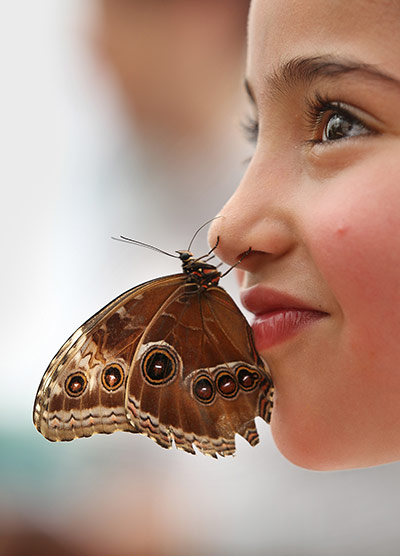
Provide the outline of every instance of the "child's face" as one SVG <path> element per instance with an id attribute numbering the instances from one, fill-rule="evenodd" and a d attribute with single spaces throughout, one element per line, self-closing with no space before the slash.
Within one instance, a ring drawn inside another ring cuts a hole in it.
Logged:
<path id="1" fill-rule="evenodd" d="M 257 146 L 244 178 L 212 227 L 210 244 L 220 235 L 219 256 L 232 265 L 250 246 L 253 252 L 241 263 L 240 279 L 244 304 L 256 314 L 254 330 L 257 346 L 269 364 L 277 391 L 271 429 L 281 453 L 298 465 L 318 469 L 328 469 L 374 465 L 400 459 L 400 2 L 396 0 L 253 0 L 250 16 L 247 79 L 258 124 Z"/>

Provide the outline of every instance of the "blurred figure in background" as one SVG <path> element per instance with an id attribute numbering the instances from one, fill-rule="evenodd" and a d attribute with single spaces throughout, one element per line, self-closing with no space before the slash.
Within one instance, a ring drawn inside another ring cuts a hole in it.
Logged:
<path id="1" fill-rule="evenodd" d="M 97 110 L 106 109 L 102 84 L 111 89 L 120 106 L 114 109 L 120 120 L 103 126 L 101 141 L 89 146 L 92 122 L 67 113 L 72 140 L 63 159 L 62 178 L 54 184 L 54 203 L 41 215 L 38 204 L 31 221 L 48 222 L 43 235 L 50 246 L 40 283 L 47 296 L 54 287 L 54 303 L 46 303 L 46 296 L 36 295 L 32 309 L 35 324 L 25 349 L 39 364 L 43 356 L 35 357 L 34 349 L 50 340 L 49 327 L 61 334 L 69 319 L 77 325 L 121 291 L 162 274 L 180 271 L 179 263 L 154 253 L 109 241 L 111 235 L 125 234 L 172 250 L 186 248 L 195 230 L 214 215 L 238 182 L 246 153 L 238 119 L 243 100 L 241 92 L 248 0 L 94 0 L 87 36 L 90 55 L 72 44 L 69 64 L 60 64 L 67 79 L 66 97 L 80 89 Z M 87 554 L 158 554 L 204 553 L 212 542 L 211 531 L 198 546 L 192 535 L 201 513 L 208 519 L 208 509 L 193 502 L 205 493 L 202 484 L 187 488 L 192 473 L 207 470 L 207 464 L 174 451 L 167 453 L 141 437 L 121 434 L 64 445 L 50 445 L 35 432 L 30 419 L 34 388 L 28 394 L 29 415 L 18 434 L 9 428 L 0 432 L 5 449 L 1 464 L 0 513 L 5 519 L 0 519 L 0 554 L 21 554 L 31 544 L 30 554 L 54 552 L 57 543 L 63 545 L 66 553 L 78 546 Z M 74 82 L 74 59 L 85 63 L 80 86 Z M 206 229 L 193 248 L 200 255 L 206 251 Z M 30 372 L 37 385 L 46 365 L 31 366 Z M 188 474 L 186 484 L 177 468 L 181 464 Z M 11 388 L 17 394 L 19 368 Z M 89 69 L 94 57 L 101 72 Z M 58 340 L 46 357 L 58 348 Z M 101 78 L 92 79 L 91 71 Z M 40 198 L 50 198 L 46 191 Z"/>
<path id="2" fill-rule="evenodd" d="M 127 135 L 123 154 L 112 168 L 112 175 L 106 174 L 108 225 L 116 218 L 120 229 L 149 241 L 149 228 L 153 228 L 159 237 L 167 235 L 171 249 L 179 248 L 190 239 L 188 235 L 216 213 L 240 176 L 245 155 L 245 144 L 239 129 L 239 115 L 243 101 L 241 82 L 243 77 L 248 0 L 170 0 L 166 2 L 159 0 L 98 0 L 97 24 L 93 31 L 94 45 L 100 60 L 112 74 L 128 118 Z M 155 233 L 151 241 L 158 240 Z M 126 174 L 122 177 L 124 165 Z"/>
<path id="3" fill-rule="evenodd" d="M 240 118 L 244 103 L 243 78 L 248 0 L 203 0 L 145 0 L 95 0 L 96 8 L 90 32 L 92 50 L 101 72 L 111 78 L 111 88 L 120 106 L 118 131 L 107 131 L 101 148 L 93 158 L 93 168 L 88 170 L 89 174 L 98 173 L 82 184 L 82 175 L 70 177 L 61 198 L 60 234 L 78 243 L 90 231 L 90 237 L 95 238 L 94 230 L 98 229 L 96 249 L 101 245 L 101 253 L 96 259 L 104 282 L 115 286 L 116 264 L 120 276 L 131 276 L 130 286 L 177 270 L 176 261 L 109 241 L 110 235 L 126 235 L 169 250 L 185 249 L 197 228 L 214 216 L 233 190 L 244 169 L 243 161 L 248 156 L 248 148 L 240 128 Z M 194 244 L 194 253 L 203 254 L 208 249 L 205 230 Z M 87 261 L 87 252 L 83 249 L 74 253 L 74 264 L 76 268 Z M 102 92 L 91 91 L 91 95 L 98 100 Z M 234 284 L 234 276 L 229 276 L 227 284 Z M 76 287 L 83 285 L 79 274 Z"/>
<path id="4" fill-rule="evenodd" d="M 205 150 L 212 143 L 226 135 L 226 123 L 232 121 L 237 109 L 243 65 L 248 0 L 172 0 L 165 2 L 161 0 L 99 0 L 99 15 L 97 31 L 97 39 L 99 50 L 115 75 L 135 130 L 141 143 L 149 145 L 150 149 L 176 157 Z"/>

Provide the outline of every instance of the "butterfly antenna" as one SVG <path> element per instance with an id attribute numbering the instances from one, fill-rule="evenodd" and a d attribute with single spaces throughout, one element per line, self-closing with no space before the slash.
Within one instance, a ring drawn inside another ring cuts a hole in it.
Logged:
<path id="1" fill-rule="evenodd" d="M 170 253 L 151 245 L 131 238 L 126 237 L 121 235 L 122 236 L 116 237 L 112 237 L 113 240 L 119 241 L 132 244 L 150 249 L 155 251 L 169 256 L 175 258 L 179 258 L 179 256 Z"/>
<path id="2" fill-rule="evenodd" d="M 202 225 L 200 226 L 193 236 L 189 244 L 188 249 L 189 253 L 191 251 L 191 247 L 193 243 L 194 240 L 198 234 L 203 228 L 216 219 L 223 217 L 221 216 L 216 216 L 211 219 L 207 221 Z"/>
<path id="3" fill-rule="evenodd" d="M 231 266 L 228 270 L 221 275 L 221 278 L 225 276 L 241 263 L 251 252 L 252 250 L 251 246 L 240 258 L 236 263 Z"/>

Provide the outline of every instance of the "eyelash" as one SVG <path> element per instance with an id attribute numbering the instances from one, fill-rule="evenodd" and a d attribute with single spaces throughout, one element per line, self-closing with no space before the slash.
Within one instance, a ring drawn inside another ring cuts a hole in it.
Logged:
<path id="1" fill-rule="evenodd" d="M 259 123 L 257 119 L 248 115 L 245 120 L 241 123 L 241 127 L 248 141 L 253 144 L 257 143 L 259 131 Z"/>
<path id="2" fill-rule="evenodd" d="M 362 120 L 351 113 L 351 111 L 344 107 L 342 103 L 338 101 L 333 102 L 319 94 L 316 94 L 315 98 L 307 100 L 307 108 L 305 113 L 307 126 L 311 133 L 316 134 L 320 129 L 322 125 L 326 126 L 329 121 L 329 117 L 324 121 L 324 116 L 330 113 L 330 116 L 338 115 L 345 119 L 348 122 L 354 125 L 360 126 L 364 129 L 366 133 L 358 134 L 359 135 L 371 134 L 373 132 Z M 308 140 L 307 143 L 316 144 L 339 141 L 348 137 L 342 137 L 334 140 L 313 139 Z"/>
<path id="3" fill-rule="evenodd" d="M 319 94 L 316 94 L 315 98 L 307 100 L 307 108 L 305 114 L 308 131 L 315 134 L 321 126 L 324 116 L 331 111 L 331 115 L 337 114 L 353 124 L 361 125 L 366 130 L 366 134 L 370 134 L 375 133 L 364 122 L 354 115 L 338 101 L 333 102 Z M 259 131 L 259 123 L 257 119 L 248 115 L 246 120 L 241 123 L 241 127 L 250 143 L 257 143 Z M 338 140 L 323 141 L 322 139 L 310 139 L 306 143 L 316 144 L 328 142 L 334 142 Z M 328 119 L 325 123 L 329 121 Z"/>

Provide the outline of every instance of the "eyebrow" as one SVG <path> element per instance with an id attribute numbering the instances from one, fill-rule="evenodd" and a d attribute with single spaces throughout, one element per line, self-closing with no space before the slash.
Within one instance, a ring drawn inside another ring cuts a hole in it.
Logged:
<path id="1" fill-rule="evenodd" d="M 308 84 L 319 78 L 330 78 L 350 74 L 358 74 L 367 78 L 377 80 L 400 87 L 400 81 L 391 75 L 376 68 L 374 65 L 362 63 L 357 61 L 329 56 L 317 56 L 315 57 L 296 57 L 282 64 L 273 70 L 273 72 L 265 77 L 266 85 L 271 96 L 275 96 L 287 92 L 295 86 L 299 84 Z M 251 88 L 249 81 L 245 79 L 245 88 L 252 102 L 255 104 L 255 96 Z"/>

